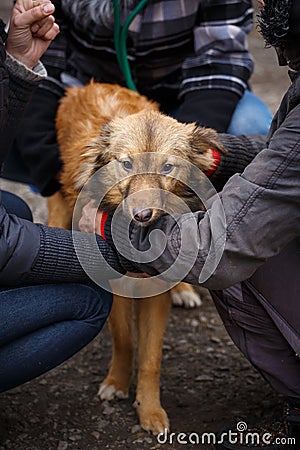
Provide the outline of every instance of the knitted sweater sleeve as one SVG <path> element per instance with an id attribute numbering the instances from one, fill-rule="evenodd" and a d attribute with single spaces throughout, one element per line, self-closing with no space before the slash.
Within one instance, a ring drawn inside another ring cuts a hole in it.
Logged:
<path id="1" fill-rule="evenodd" d="M 22 283 L 29 284 L 54 283 L 61 282 L 90 282 L 91 279 L 99 284 L 106 283 L 109 279 L 116 278 L 122 275 L 126 272 L 121 265 L 115 251 L 99 236 L 92 234 L 88 234 L 50 227 L 39 225 L 40 245 L 37 253 L 29 272 L 25 274 L 22 279 Z"/>
<path id="2" fill-rule="evenodd" d="M 222 154 L 220 158 L 220 162 L 217 168 L 210 178 L 210 180 L 218 192 L 220 191 L 229 179 L 232 176 L 237 173 L 242 173 L 259 152 L 265 148 L 266 144 L 266 137 L 263 135 L 245 135 L 235 136 L 223 133 L 224 134 L 219 134 L 220 139 L 227 152 L 226 154 Z"/>
<path id="3" fill-rule="evenodd" d="M 80 282 L 85 283 L 93 280 L 100 283 L 119 276 L 125 273 L 114 250 L 101 238 L 92 234 L 88 234 L 44 226 L 27 221 L 6 213 L 5 209 L 0 204 L 0 285 L 13 286 L 32 284 Z"/>

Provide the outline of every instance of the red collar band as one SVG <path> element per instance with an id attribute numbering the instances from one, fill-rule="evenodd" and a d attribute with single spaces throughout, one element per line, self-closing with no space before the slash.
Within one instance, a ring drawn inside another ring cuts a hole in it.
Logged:
<path id="1" fill-rule="evenodd" d="M 213 162 L 212 166 L 209 170 L 205 171 L 204 172 L 207 177 L 209 177 L 214 174 L 218 167 L 220 163 L 221 153 L 215 149 L 211 148 L 210 150 L 212 151 L 213 155 Z"/>
<path id="2" fill-rule="evenodd" d="M 106 240 L 105 233 L 105 225 L 108 215 L 108 213 L 107 212 L 103 212 L 102 215 L 100 223 L 100 236 L 105 240 Z"/>

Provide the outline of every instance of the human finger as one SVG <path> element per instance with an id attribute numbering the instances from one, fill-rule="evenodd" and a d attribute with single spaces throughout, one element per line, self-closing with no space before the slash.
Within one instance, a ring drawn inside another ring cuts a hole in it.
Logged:
<path id="1" fill-rule="evenodd" d="M 23 12 L 19 11 L 19 14 L 15 14 L 13 18 L 15 26 L 22 27 L 30 26 L 37 22 L 38 22 L 54 13 L 55 9 L 54 5 L 50 2 L 46 2 L 39 5 Z"/>
<path id="2" fill-rule="evenodd" d="M 31 26 L 31 30 L 34 32 L 38 31 L 47 21 L 48 19 L 52 20 L 53 16 L 48 16 L 36 22 Z"/>
<path id="3" fill-rule="evenodd" d="M 47 3 L 52 3 L 52 0 L 15 0 L 15 8 L 21 13 L 26 12 L 24 11 L 30 10 L 35 7 L 42 6 L 40 5 L 44 5 Z"/>
<path id="4" fill-rule="evenodd" d="M 52 15 L 41 21 L 35 23 L 31 26 L 31 30 L 35 35 L 35 37 L 42 37 L 52 28 L 55 21 L 54 17 Z"/>
<path id="5" fill-rule="evenodd" d="M 46 41 L 50 41 L 54 40 L 57 35 L 58 34 L 60 30 L 59 31 L 59 26 L 55 23 L 54 23 L 50 30 L 46 32 L 43 36 L 40 36 L 41 39 Z"/>
<path id="6" fill-rule="evenodd" d="M 79 227 L 80 231 L 85 232 L 95 232 L 96 230 L 95 231 L 96 225 L 95 227 L 96 216 L 98 212 L 98 209 L 93 206 L 94 205 L 93 201 L 91 201 L 83 207 L 82 211 L 82 215 L 79 221 Z"/>

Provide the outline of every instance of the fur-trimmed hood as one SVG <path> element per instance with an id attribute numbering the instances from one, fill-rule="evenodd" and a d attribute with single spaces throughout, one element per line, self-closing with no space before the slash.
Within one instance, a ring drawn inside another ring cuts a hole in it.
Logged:
<path id="1" fill-rule="evenodd" d="M 266 45 L 275 47 L 277 51 L 280 65 L 284 65 L 288 64 L 292 69 L 299 71 L 300 69 L 300 0 L 265 0 L 265 4 L 258 17 L 260 31 L 264 38 Z"/>

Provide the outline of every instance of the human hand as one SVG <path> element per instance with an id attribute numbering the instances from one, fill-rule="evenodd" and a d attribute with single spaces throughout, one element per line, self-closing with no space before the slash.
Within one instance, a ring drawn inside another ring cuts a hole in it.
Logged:
<path id="1" fill-rule="evenodd" d="M 59 32 L 59 28 L 55 21 L 54 17 L 51 15 L 55 9 L 54 5 L 48 0 L 42 0 L 38 1 L 32 0 L 17 0 L 12 11 L 6 46 L 6 50 L 15 58 L 30 68 L 33 68 L 53 40 Z"/>
<path id="2" fill-rule="evenodd" d="M 99 235 L 104 239 L 106 239 L 104 232 L 104 227 L 107 216 L 107 213 L 103 212 L 94 206 L 94 202 L 92 200 L 82 208 L 82 215 L 79 221 L 78 225 L 81 232 L 90 233 L 95 233 Z M 137 270 L 136 272 L 127 272 L 127 276 L 134 278 L 148 278 L 152 276 L 145 273 L 138 273 L 141 271 Z M 124 258 L 121 257 L 121 263 L 126 269 L 128 266 L 128 261 Z M 125 267 L 124 265 L 124 261 L 126 261 Z M 133 266 L 130 262 L 130 266 L 133 267 Z"/>
<path id="3" fill-rule="evenodd" d="M 79 230 L 86 233 L 95 233 L 100 234 L 100 226 L 102 219 L 104 213 L 100 211 L 97 207 L 94 206 L 94 203 L 95 202 L 91 201 L 85 205 L 82 210 L 82 215 L 79 221 Z"/>

